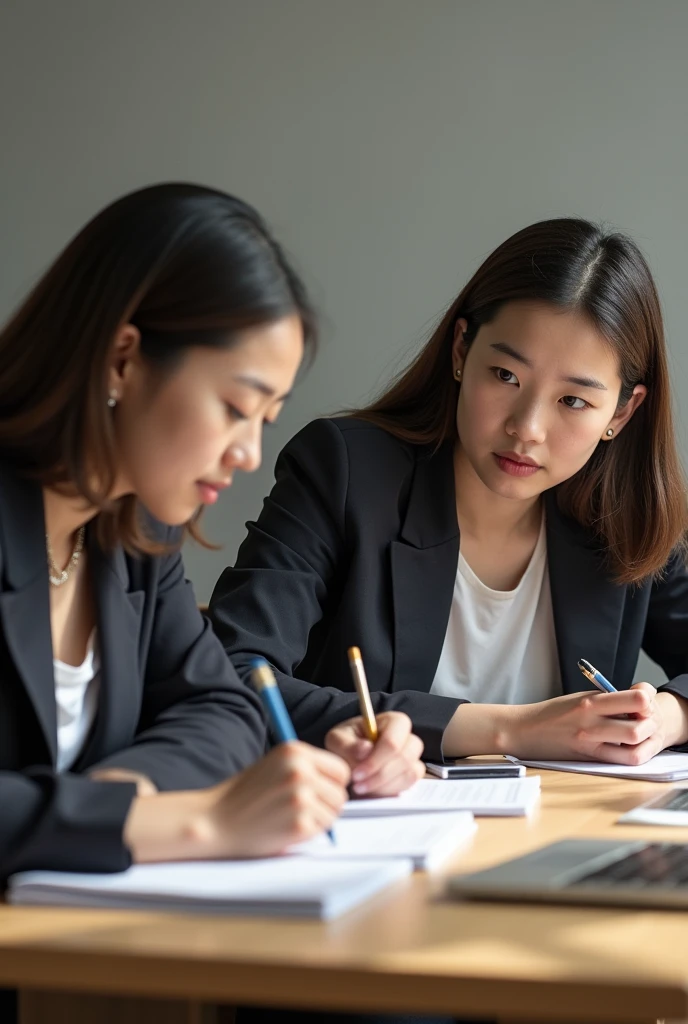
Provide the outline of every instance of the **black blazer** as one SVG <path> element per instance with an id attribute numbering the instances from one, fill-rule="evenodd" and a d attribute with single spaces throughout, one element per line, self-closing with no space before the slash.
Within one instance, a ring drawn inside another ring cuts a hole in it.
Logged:
<path id="1" fill-rule="evenodd" d="M 440 756 L 443 731 L 461 701 L 429 693 L 445 637 L 457 569 L 459 541 L 451 444 L 437 451 L 399 441 L 386 432 L 359 419 L 316 420 L 301 431 L 283 450 L 276 465 L 276 483 L 256 523 L 251 523 L 234 568 L 227 568 L 216 585 L 210 608 L 213 625 L 241 677 L 247 677 L 249 659 L 259 653 L 274 665 L 297 730 L 305 738 L 318 743 L 333 724 L 359 712 L 347 661 L 347 646 L 360 646 L 377 710 L 398 709 L 409 713 L 430 757 Z M 592 689 L 577 668 L 578 657 L 586 657 L 620 688 L 631 686 L 640 648 L 664 668 L 671 681 L 663 688 L 688 698 L 688 574 L 677 558 L 671 561 L 662 580 L 637 587 L 616 585 L 604 571 L 600 548 L 578 524 L 560 514 L 551 492 L 547 497 L 547 551 L 556 635 L 564 693 Z"/>
<path id="2" fill-rule="evenodd" d="M 253 762 L 264 750 L 265 730 L 259 701 L 236 676 L 207 620 L 200 615 L 179 554 L 135 559 L 118 549 L 106 556 L 90 536 L 87 542 L 96 606 L 101 668 L 99 706 L 92 731 L 76 764 L 68 773 L 56 774 L 57 729 L 43 507 L 41 489 L 0 463 L 0 877 L 29 868 L 107 871 L 125 869 L 131 860 L 122 840 L 123 827 L 135 790 L 134 784 L 94 782 L 83 774 L 96 767 L 118 766 L 146 774 L 162 790 L 199 788 L 215 783 Z M 160 540 L 173 541 L 176 532 L 158 524 L 155 531 Z"/>

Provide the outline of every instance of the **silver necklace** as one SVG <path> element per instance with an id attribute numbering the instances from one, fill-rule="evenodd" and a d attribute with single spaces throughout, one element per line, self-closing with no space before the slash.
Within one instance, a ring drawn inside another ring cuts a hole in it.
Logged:
<path id="1" fill-rule="evenodd" d="M 85 532 L 85 526 L 81 526 L 77 532 L 73 549 L 70 557 L 65 567 L 61 570 L 56 566 L 53 555 L 49 538 L 46 533 L 46 540 L 49 574 L 49 580 L 51 585 L 57 587 L 64 585 L 69 579 L 73 572 L 76 568 L 82 551 L 84 546 Z"/>

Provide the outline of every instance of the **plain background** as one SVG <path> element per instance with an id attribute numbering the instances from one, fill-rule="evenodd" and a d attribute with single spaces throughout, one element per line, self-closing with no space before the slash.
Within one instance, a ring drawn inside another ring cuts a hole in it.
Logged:
<path id="1" fill-rule="evenodd" d="M 207 599 L 223 565 L 232 561 L 247 519 L 254 518 L 271 483 L 274 458 L 287 439 L 311 417 L 362 402 L 405 362 L 481 260 L 510 233 L 538 219 L 571 214 L 604 221 L 631 233 L 649 257 L 664 303 L 675 380 L 679 434 L 686 447 L 688 356 L 684 339 L 688 210 L 688 2 L 682 0 L 280 0 L 3 0 L 0 20 L 0 318 L 5 317 L 70 237 L 98 209 L 123 192 L 160 180 L 194 180 L 234 192 L 258 206 L 289 249 L 312 289 L 323 319 L 323 346 L 318 362 L 265 442 L 264 465 L 253 477 L 242 478 L 206 518 L 207 534 L 225 545 L 220 554 L 187 547 L 186 567 L 201 600 Z M 662 678 L 643 663 L 640 676 Z"/>

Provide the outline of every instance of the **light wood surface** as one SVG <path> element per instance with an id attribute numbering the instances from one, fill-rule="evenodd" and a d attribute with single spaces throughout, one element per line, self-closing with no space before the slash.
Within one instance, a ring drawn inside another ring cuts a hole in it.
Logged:
<path id="1" fill-rule="evenodd" d="M 442 877 L 418 874 L 375 898 L 370 904 L 328 924 L 251 918 L 167 915 L 141 912 L 0 907 L 0 985 L 71 992 L 238 1004 L 243 1003 L 338 1010 L 470 1015 L 535 1022 L 641 1022 L 688 1019 L 688 914 L 672 911 L 448 902 L 442 898 Z M 464 850 L 450 870 L 473 871 L 566 836 L 646 837 L 688 841 L 688 830 L 614 825 L 619 814 L 666 788 L 656 784 L 552 772 L 543 774 L 541 808 L 529 819 L 481 819 L 473 844 Z"/>

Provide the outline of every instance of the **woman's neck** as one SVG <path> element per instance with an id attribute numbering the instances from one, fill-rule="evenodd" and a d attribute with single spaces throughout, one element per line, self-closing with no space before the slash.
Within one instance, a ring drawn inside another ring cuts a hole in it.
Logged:
<path id="1" fill-rule="evenodd" d="M 82 497 L 66 495 L 49 487 L 43 487 L 43 495 L 45 527 L 56 562 L 62 564 L 67 561 L 74 547 L 74 533 L 97 514 L 97 510 L 87 506 Z"/>
<path id="2" fill-rule="evenodd" d="M 479 542 L 487 542 L 498 537 L 503 541 L 511 537 L 538 534 L 541 525 L 542 507 L 541 494 L 527 500 L 516 500 L 503 497 L 488 489 L 478 476 L 457 440 L 454 452 L 454 471 L 457 514 L 461 533 L 470 535 Z"/>

